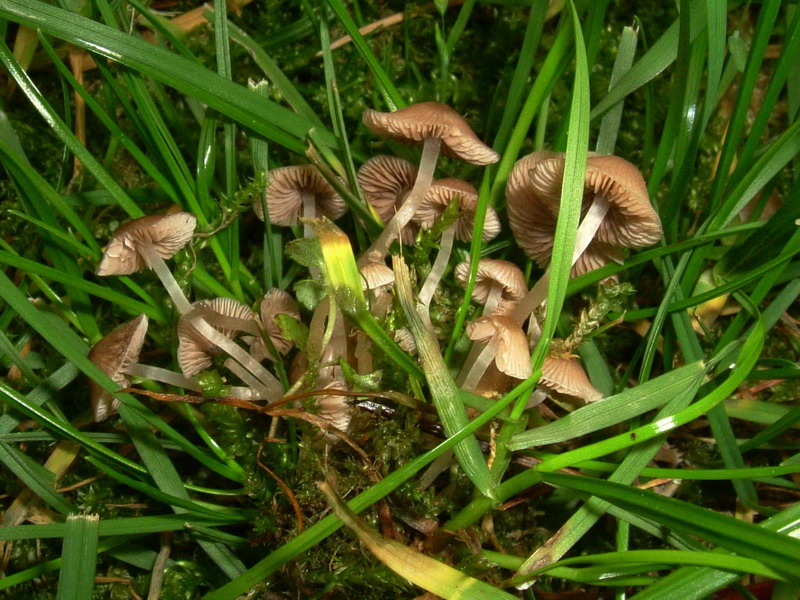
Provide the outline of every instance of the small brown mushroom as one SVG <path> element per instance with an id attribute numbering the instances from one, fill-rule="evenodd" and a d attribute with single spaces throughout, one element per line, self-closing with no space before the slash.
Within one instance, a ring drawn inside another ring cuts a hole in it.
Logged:
<path id="1" fill-rule="evenodd" d="M 148 318 L 143 314 L 111 332 L 94 345 L 90 351 L 88 357 L 95 365 L 116 383 L 125 388 L 129 384 L 129 380 L 126 376 L 127 369 L 138 361 L 148 327 Z M 96 383 L 90 380 L 90 399 L 94 416 L 96 422 L 101 422 L 117 411 L 120 402 L 107 391 Z"/>
<path id="2" fill-rule="evenodd" d="M 126 275 L 148 268 L 154 270 L 181 314 L 186 314 L 190 309 L 189 303 L 164 261 L 173 256 L 191 240 L 196 224 L 196 218 L 192 214 L 185 212 L 178 212 L 165 215 L 152 215 L 131 220 L 121 225 L 111 237 L 96 271 L 98 276 L 119 275 Z"/>
<path id="3" fill-rule="evenodd" d="M 344 201 L 313 165 L 293 165 L 274 169 L 269 172 L 269 185 L 266 191 L 266 202 L 271 223 L 282 226 L 296 226 L 300 218 L 313 219 L 322 214 L 334 221 L 346 212 L 347 207 Z M 263 208 L 260 202 L 254 202 L 253 207 L 259 219 L 264 220 Z M 304 237 L 312 237 L 312 230 L 309 224 L 304 224 Z"/>
<path id="4" fill-rule="evenodd" d="M 417 170 L 415 166 L 406 160 L 392 156 L 380 155 L 368 159 L 358 171 L 357 180 L 366 200 L 374 209 L 384 224 L 388 223 L 403 204 L 414 185 L 417 175 Z M 400 239 L 403 244 L 410 245 L 414 243 L 418 225 L 412 221 L 407 224 L 400 233 Z"/>
<path id="5" fill-rule="evenodd" d="M 407 143 L 424 143 L 422 157 L 414 186 L 401 207 L 382 233 L 365 254 L 369 260 L 379 260 L 383 258 L 392 242 L 411 219 L 430 188 L 440 148 L 443 144 L 446 153 L 471 163 L 481 165 L 491 164 L 499 160 L 499 155 L 480 141 L 463 118 L 452 108 L 438 102 L 424 102 L 407 107 L 391 113 L 383 113 L 368 109 L 364 114 L 363 121 L 371 130 L 379 135 Z"/>
<path id="6" fill-rule="evenodd" d="M 621 158 L 614 156 L 591 155 L 587 160 L 581 221 L 572 258 L 574 277 L 606 264 L 610 260 L 620 260 L 622 247 L 638 248 L 654 244 L 661 238 L 661 222 L 649 202 L 645 181 L 635 166 Z M 543 268 L 549 267 L 559 210 L 564 169 L 564 154 L 540 151 L 518 160 L 509 177 L 506 188 L 510 225 L 515 238 L 522 249 Z M 547 272 L 515 309 L 513 315 L 520 323 L 546 298 L 549 276 Z"/>
<path id="7" fill-rule="evenodd" d="M 546 357 L 542 367 L 542 375 L 539 381 L 539 386 L 545 389 L 550 394 L 558 398 L 563 398 L 571 401 L 592 402 L 603 399 L 602 393 L 592 385 L 585 371 L 578 360 L 572 355 Z"/>
<path id="8" fill-rule="evenodd" d="M 179 364 L 184 375 L 190 377 L 212 365 L 211 357 L 221 352 L 227 353 L 231 358 L 225 361 L 225 366 L 255 391 L 261 398 L 276 399 L 282 394 L 282 388 L 276 377 L 264 368 L 259 362 L 232 340 L 240 330 L 254 333 L 258 332 L 255 314 L 249 307 L 233 299 L 227 298 L 217 298 L 212 300 L 195 302 L 192 313 L 182 316 L 178 323 L 178 334 L 179 344 L 177 356 Z"/>
<path id="9" fill-rule="evenodd" d="M 420 225 L 423 230 L 430 229 L 441 216 L 450 204 L 457 201 L 460 215 L 454 225 L 456 238 L 463 242 L 471 241 L 478 198 L 478 191 L 470 183 L 454 178 L 446 178 L 433 182 L 429 191 L 414 216 L 412 220 Z M 493 208 L 487 207 L 482 236 L 482 241 L 487 242 L 496 237 L 501 229 L 499 218 Z"/>
<path id="10" fill-rule="evenodd" d="M 497 367 L 500 372 L 518 379 L 525 379 L 531 376 L 530 353 L 527 337 L 519 325 L 507 316 L 494 314 L 482 317 L 467 325 L 468 336 L 474 341 L 481 342 L 486 342 L 486 346 L 463 379 L 462 388 L 469 390 L 475 389 L 489 364 L 494 360 Z"/>
<path id="11" fill-rule="evenodd" d="M 266 293 L 262 299 L 260 306 L 261 322 L 271 343 L 278 355 L 286 354 L 292 348 L 292 343 L 285 338 L 280 328 L 275 321 L 277 315 L 284 314 L 299 320 L 300 316 L 299 307 L 290 294 L 283 290 L 273 289 Z M 268 350 L 263 340 L 259 337 L 253 338 L 250 350 L 254 358 L 260 361 L 267 357 L 274 362 L 280 358 L 275 357 Z"/>
<path id="12" fill-rule="evenodd" d="M 517 265 L 508 261 L 493 259 L 481 259 L 478 266 L 475 285 L 472 294 L 472 299 L 485 306 L 484 315 L 493 314 L 502 302 L 516 302 L 523 298 L 527 290 L 527 286 L 524 275 Z M 470 270 L 470 261 L 464 261 L 455 267 L 455 277 L 462 286 L 467 286 Z M 508 311 L 510 307 L 506 306 L 504 310 Z"/>

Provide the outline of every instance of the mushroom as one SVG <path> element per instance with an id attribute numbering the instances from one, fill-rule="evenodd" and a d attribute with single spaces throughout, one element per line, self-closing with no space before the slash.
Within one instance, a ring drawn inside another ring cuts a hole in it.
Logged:
<path id="1" fill-rule="evenodd" d="M 343 433 L 347 432 L 352 418 L 350 405 L 346 396 L 333 394 L 325 394 L 316 397 L 316 404 L 319 409 L 318 415 L 334 428 Z M 318 389 L 347 391 L 347 386 L 340 367 L 322 369 L 317 381 Z M 322 437 L 327 444 L 335 444 L 340 438 L 333 433 L 323 432 Z"/>
<path id="2" fill-rule="evenodd" d="M 448 178 L 434 181 L 414 217 L 425 230 L 431 228 L 435 222 L 453 202 L 457 202 L 461 213 L 460 217 L 444 231 L 440 245 L 440 250 L 430 272 L 419 293 L 419 300 L 425 309 L 429 306 L 434 292 L 446 270 L 452 250 L 454 236 L 463 241 L 471 240 L 475 213 L 477 206 L 478 192 L 471 184 L 458 179 Z M 499 220 L 493 209 L 488 208 L 483 235 L 484 242 L 496 236 L 500 230 Z"/>
<path id="3" fill-rule="evenodd" d="M 201 301 L 194 303 L 192 312 L 181 317 L 178 323 L 178 334 L 179 344 L 177 356 L 179 364 L 184 375 L 189 378 L 212 365 L 211 357 L 223 351 L 231 357 L 224 362 L 225 366 L 265 399 L 276 399 L 282 395 L 282 388 L 276 377 L 264 368 L 259 362 L 232 340 L 238 331 L 258 332 L 255 314 L 249 307 L 233 299 L 227 298 L 217 298 L 209 301 Z M 236 326 L 237 322 L 245 325 Z"/>
<path id="4" fill-rule="evenodd" d="M 603 394 L 592 385 L 585 371 L 578 360 L 572 355 L 563 355 L 561 356 L 550 356 L 546 357 L 542 366 L 542 375 L 538 383 L 544 390 L 557 399 L 564 398 L 571 401 L 594 402 L 603 398 Z"/>
<path id="5" fill-rule="evenodd" d="M 357 180 L 366 200 L 374 209 L 384 224 L 389 222 L 403 203 L 412 189 L 417 176 L 417 168 L 411 163 L 401 158 L 384 155 L 380 155 L 368 159 L 358 170 Z M 400 231 L 400 239 L 403 244 L 409 245 L 413 244 L 418 227 L 416 223 L 410 222 Z"/>
<path id="6" fill-rule="evenodd" d="M 306 219 L 314 219 L 320 214 L 334 220 L 342 216 L 346 211 L 347 207 L 344 201 L 313 165 L 297 165 L 277 168 L 269 171 L 269 185 L 266 191 L 266 201 L 271 223 L 282 226 L 296 226 L 301 216 Z M 258 219 L 264 220 L 263 207 L 260 202 L 254 202 L 253 207 Z M 312 228 L 307 222 L 304 226 L 304 238 L 312 237 Z"/>
<path id="7" fill-rule="evenodd" d="M 116 383 L 123 387 L 128 385 L 129 381 L 126 376 L 129 367 L 138 361 L 148 327 L 148 318 L 144 314 L 118 327 L 99 341 L 91 348 L 88 357 L 95 365 Z M 90 399 L 95 420 L 99 423 L 118 410 L 120 402 L 94 381 L 90 379 Z"/>
<path id="8" fill-rule="evenodd" d="M 619 157 L 607 155 L 591 155 L 587 160 L 582 216 L 572 260 L 573 264 L 572 275 L 578 275 L 602 266 L 610 260 L 620 260 L 622 247 L 637 248 L 652 245 L 660 239 L 662 232 L 660 221 L 649 201 L 645 182 L 635 166 Z M 506 189 L 510 225 L 515 238 L 520 247 L 544 269 L 549 265 L 559 210 L 564 167 L 564 153 L 538 152 L 524 157 L 517 162 L 509 177 Z M 516 308 L 512 316 L 521 323 L 546 297 L 550 272 L 546 273 Z"/>
<path id="9" fill-rule="evenodd" d="M 525 379 L 531 376 L 530 353 L 527 337 L 521 327 L 510 317 L 502 315 L 493 314 L 481 317 L 467 326 L 467 334 L 473 341 L 486 342 L 486 346 L 475 361 L 470 370 L 465 376 L 461 385 L 464 389 L 471 390 L 475 389 L 486 369 L 493 359 L 500 372 L 518 379 Z"/>
<path id="10" fill-rule="evenodd" d="M 484 315 L 495 313 L 502 303 L 520 301 L 527 292 L 527 286 L 524 275 L 517 265 L 508 261 L 493 259 L 481 259 L 478 266 L 475 285 L 472 294 L 473 300 L 484 305 Z M 455 271 L 455 277 L 462 286 L 467 286 L 470 270 L 470 260 L 457 264 Z M 504 311 L 508 311 L 507 305 Z"/>
<path id="11" fill-rule="evenodd" d="M 279 355 L 287 354 L 293 343 L 285 338 L 281 329 L 275 321 L 278 314 L 285 314 L 299 321 L 300 317 L 299 307 L 290 294 L 283 290 L 273 289 L 266 293 L 262 299 L 260 306 L 261 322 L 272 346 Z M 252 338 L 250 350 L 255 359 L 260 361 L 267 358 L 273 361 L 279 360 L 279 356 L 274 356 L 268 348 L 260 334 L 257 338 Z"/>
<path id="12" fill-rule="evenodd" d="M 119 275 L 126 275 L 148 268 L 154 270 L 180 313 L 184 314 L 191 310 L 191 306 L 164 261 L 172 257 L 190 241 L 196 225 L 196 218 L 192 214 L 185 212 L 178 212 L 165 215 L 151 215 L 131 220 L 120 226 L 111 237 L 96 271 L 98 276 Z"/>
<path id="13" fill-rule="evenodd" d="M 430 188 L 440 148 L 444 144 L 444 153 L 478 165 L 491 164 L 499 160 L 499 155 L 480 141 L 464 118 L 453 109 L 439 102 L 422 102 L 388 114 L 367 109 L 362 118 L 366 126 L 378 135 L 406 143 L 423 143 L 422 157 L 414 186 L 400 209 L 365 254 L 371 260 L 383 258 L 392 242 L 411 219 Z"/>

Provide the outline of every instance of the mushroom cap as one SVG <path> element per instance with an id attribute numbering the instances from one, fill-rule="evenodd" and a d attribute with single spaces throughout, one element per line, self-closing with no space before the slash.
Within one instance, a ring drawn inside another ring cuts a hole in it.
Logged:
<path id="1" fill-rule="evenodd" d="M 518 266 L 508 261 L 495 259 L 480 259 L 478 267 L 475 285 L 472 294 L 473 299 L 478 303 L 485 304 L 493 285 L 499 285 L 503 287 L 501 300 L 515 302 L 521 300 L 528 291 L 524 275 Z M 458 264 L 455 268 L 455 274 L 456 278 L 462 286 L 466 286 L 469 277 L 470 267 L 470 261 L 465 261 Z"/>
<path id="2" fill-rule="evenodd" d="M 389 222 L 403 203 L 414 185 L 417 174 L 417 168 L 410 162 L 394 156 L 380 155 L 368 159 L 359 169 L 357 179 L 367 201 L 375 210 L 384 224 Z M 417 228 L 416 224 L 409 223 L 401 232 L 401 242 L 411 246 L 416 235 Z"/>
<path id="3" fill-rule="evenodd" d="M 150 215 L 134 219 L 122 224 L 110 238 L 106 249 L 96 271 L 98 276 L 119 275 L 127 275 L 144 269 L 148 266 L 136 248 L 150 244 L 164 260 L 171 258 L 191 240 L 196 224 L 195 216 L 187 212 L 177 212 L 164 215 Z"/>
<path id="4" fill-rule="evenodd" d="M 582 216 L 587 212 L 596 196 L 603 194 L 611 205 L 593 240 L 573 267 L 572 275 L 578 275 L 602 266 L 611 260 L 621 260 L 621 247 L 638 248 L 655 244 L 660 239 L 662 231 L 660 221 L 649 201 L 645 182 L 637 168 L 620 157 L 608 155 L 592 155 L 587 159 Z M 519 246 L 544 269 L 549 265 L 559 208 L 564 168 L 564 153 L 536 152 L 519 159 L 509 177 L 506 189 L 510 226 Z"/>
<path id="5" fill-rule="evenodd" d="M 511 317 L 493 314 L 484 316 L 467 325 L 468 336 L 473 340 L 497 344 L 495 363 L 499 371 L 517 379 L 526 379 L 532 375 L 532 370 L 530 362 L 530 352 L 527 338 L 521 327 Z"/>
<path id="6" fill-rule="evenodd" d="M 219 352 L 219 348 L 211 342 L 192 325 L 190 317 L 184 315 L 178 321 L 177 332 L 179 343 L 177 354 L 178 363 L 185 377 L 190 377 L 211 366 L 212 362 L 211 357 Z M 255 321 L 256 316 L 253 310 L 235 299 L 227 298 L 215 298 L 211 300 L 202 300 L 191 304 L 196 308 L 201 308 L 211 313 L 215 313 L 225 317 Z M 227 337 L 232 338 L 239 334 L 238 330 L 213 324 L 213 317 L 205 318 L 212 327 Z"/>
<path id="7" fill-rule="evenodd" d="M 558 357 L 546 357 L 542 367 L 542 375 L 539 381 L 539 385 L 551 393 L 573 399 L 578 399 L 588 403 L 602 399 L 602 393 L 592 385 L 585 371 L 578 360 L 571 356 L 560 356 Z"/>
<path id="8" fill-rule="evenodd" d="M 317 396 L 316 403 L 319 409 L 319 416 L 339 430 L 346 433 L 349 427 L 352 418 L 350 406 L 346 396 L 330 394 Z M 347 387 L 340 367 L 335 367 L 328 369 L 323 369 L 317 380 L 318 389 L 331 389 L 347 391 Z M 323 433 L 324 440 L 328 443 L 336 443 L 340 438 L 332 433 Z"/>
<path id="9" fill-rule="evenodd" d="M 280 354 L 285 354 L 292 348 L 292 342 L 285 338 L 279 326 L 275 323 L 275 319 L 278 314 L 286 314 L 300 321 L 299 307 L 296 302 L 288 292 L 280 289 L 272 289 L 263 296 L 260 306 L 260 316 L 265 329 L 276 351 Z M 252 355 L 258 361 L 268 358 L 273 360 L 263 340 L 253 337 L 250 349 Z"/>
<path id="10" fill-rule="evenodd" d="M 419 223 L 424 230 L 430 229 L 436 221 L 453 201 L 457 201 L 459 205 L 460 216 L 456 222 L 456 237 L 461 241 L 471 241 L 478 198 L 478 192 L 474 186 L 462 180 L 453 178 L 447 178 L 434 181 L 414 216 L 413 220 Z M 487 207 L 482 238 L 485 243 L 497 236 L 501 230 L 500 222 L 494 209 Z"/>
<path id="11" fill-rule="evenodd" d="M 362 276 L 362 287 L 371 290 L 376 290 L 388 288 L 395 283 L 395 276 L 394 271 L 387 266 L 382 262 L 376 262 L 372 261 L 366 263 L 359 268 Z"/>
<path id="12" fill-rule="evenodd" d="M 323 215 L 335 221 L 346 212 L 347 207 L 345 202 L 322 176 L 314 165 L 293 165 L 274 169 L 269 172 L 269 185 L 266 191 L 266 201 L 271 224 L 283 226 L 296 226 L 303 215 L 303 194 L 310 194 L 314 196 L 317 216 Z M 254 210 L 259 219 L 264 220 L 262 203 L 257 201 L 253 205 Z"/>
<path id="13" fill-rule="evenodd" d="M 148 317 L 143 314 L 117 328 L 96 343 L 89 352 L 88 357 L 95 365 L 115 382 L 122 386 L 126 386 L 129 381 L 124 374 L 128 367 L 138 361 L 148 327 Z M 101 422 L 118 409 L 119 403 L 112 395 L 92 380 L 89 381 L 90 399 L 94 416 L 96 422 Z"/>
<path id="14" fill-rule="evenodd" d="M 419 143 L 428 138 L 438 138 L 442 140 L 444 154 L 477 165 L 487 165 L 499 161 L 499 154 L 480 140 L 463 117 L 449 106 L 436 102 L 421 102 L 390 113 L 384 113 L 367 109 L 362 118 L 366 126 L 375 133 L 381 136 L 405 143 Z"/>
<path id="15" fill-rule="evenodd" d="M 406 328 L 401 328 L 394 331 L 393 338 L 394 340 L 403 351 L 414 355 L 417 351 L 416 342 L 410 330 Z"/>

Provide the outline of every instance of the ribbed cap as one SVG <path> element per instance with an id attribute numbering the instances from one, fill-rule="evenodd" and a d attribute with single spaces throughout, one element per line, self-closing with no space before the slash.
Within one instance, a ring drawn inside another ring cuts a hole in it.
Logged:
<path id="1" fill-rule="evenodd" d="M 326 216 L 332 220 L 338 219 L 346 212 L 347 207 L 344 201 L 313 165 L 296 165 L 273 169 L 268 173 L 269 183 L 266 192 L 266 201 L 271 223 L 280 226 L 296 226 L 303 215 L 303 194 L 310 194 L 314 197 L 316 217 Z M 252 206 L 259 219 L 263 220 L 263 208 L 260 201 L 255 201 Z"/>

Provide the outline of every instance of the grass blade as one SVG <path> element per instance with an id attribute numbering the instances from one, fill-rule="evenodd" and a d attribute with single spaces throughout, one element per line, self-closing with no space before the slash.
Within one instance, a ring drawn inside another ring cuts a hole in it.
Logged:
<path id="1" fill-rule="evenodd" d="M 66 523 L 62 555 L 62 563 L 58 586 L 57 600 L 89 600 L 92 596 L 97 557 L 99 515 L 68 515 Z"/>

